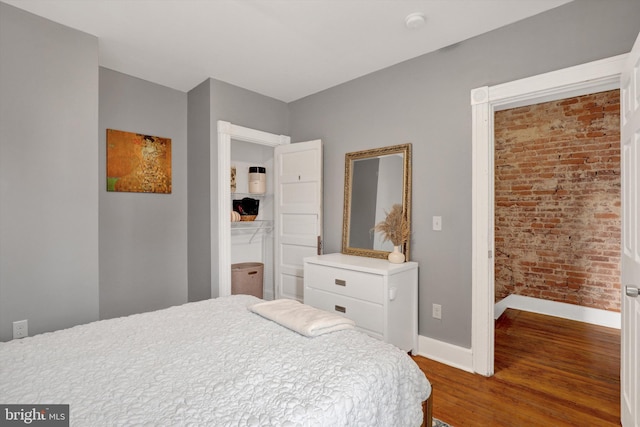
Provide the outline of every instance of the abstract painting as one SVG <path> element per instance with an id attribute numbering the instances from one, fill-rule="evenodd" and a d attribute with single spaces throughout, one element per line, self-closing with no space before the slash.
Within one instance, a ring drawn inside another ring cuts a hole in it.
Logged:
<path id="1" fill-rule="evenodd" d="M 107 191 L 114 192 L 171 193 L 172 188 L 171 161 L 171 139 L 111 129 L 107 129 Z"/>

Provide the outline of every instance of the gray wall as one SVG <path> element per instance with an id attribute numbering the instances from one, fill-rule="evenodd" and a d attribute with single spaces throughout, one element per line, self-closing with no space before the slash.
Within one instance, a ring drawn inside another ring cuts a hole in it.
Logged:
<path id="1" fill-rule="evenodd" d="M 210 182 L 210 173 L 217 177 L 217 152 L 214 151 L 213 164 L 210 164 L 210 145 L 217 146 L 217 120 L 223 120 L 235 124 L 277 134 L 288 134 L 289 124 L 287 103 L 214 79 L 209 79 L 189 92 L 189 210 L 189 301 L 219 296 L 215 288 L 212 293 L 210 281 L 212 268 L 214 277 L 217 282 L 217 253 L 211 254 L 210 217 L 217 221 L 217 210 L 211 211 L 209 203 L 210 193 L 217 201 L 217 186 L 211 193 Z M 210 121 L 206 120 L 208 109 Z"/>
<path id="2" fill-rule="evenodd" d="M 187 94 L 104 68 L 100 68 L 99 152 L 100 204 L 100 318 L 104 319 L 159 309 L 187 302 Z M 170 138 L 172 146 L 172 194 L 162 194 L 106 192 L 106 128 Z"/>
<path id="3" fill-rule="evenodd" d="M 211 113 L 210 86 L 211 81 L 207 79 L 188 93 L 188 237 L 188 301 L 196 301 L 211 298 L 211 261 L 212 257 L 210 242 L 210 176 L 209 171 L 211 139 L 216 137 L 215 123 L 212 129 Z M 213 256 L 217 260 L 217 251 Z"/>
<path id="4" fill-rule="evenodd" d="M 291 136 L 295 141 L 322 137 L 324 144 L 324 211 L 325 253 L 340 251 L 341 242 L 343 167 L 346 152 L 409 142 L 413 142 L 413 230 L 411 246 L 412 259 L 420 263 L 419 284 L 419 331 L 422 335 L 465 347 L 471 346 L 471 124 L 470 89 L 486 85 L 493 85 L 628 52 L 640 30 L 640 3 L 636 0 L 602 1 L 580 0 L 512 25 L 374 73 L 297 101 L 290 104 Z M 431 231 L 431 217 L 440 214 L 443 219 L 443 231 Z M 442 304 L 442 320 L 431 319 L 432 303 Z"/>
<path id="5" fill-rule="evenodd" d="M 219 119 L 270 132 L 291 135 L 294 141 L 324 139 L 324 211 L 325 253 L 341 250 L 344 153 L 412 141 L 414 173 L 412 258 L 420 263 L 420 334 L 469 348 L 471 329 L 471 123 L 469 93 L 472 88 L 500 83 L 628 52 L 640 29 L 640 2 L 633 0 L 581 0 L 442 50 L 363 77 L 287 105 L 282 102 L 210 78 L 186 94 L 102 69 L 98 85 L 98 43 L 94 37 L 72 30 L 0 3 L 0 340 L 11 337 L 11 321 L 29 318 L 31 334 L 78 324 L 105 317 L 147 310 L 218 295 L 210 290 L 211 259 L 217 276 L 217 255 L 210 250 L 209 209 L 209 173 L 218 173 L 209 160 L 209 145 L 217 142 L 216 123 Z M 169 195 L 106 193 L 104 179 L 105 127 L 171 137 L 173 145 L 173 193 Z M 442 321 L 430 319 L 431 303 L 443 304 Z M 431 232 L 431 216 L 443 216 L 443 232 Z M 100 93 L 100 124 L 98 120 L 98 89 Z"/>
<path id="6" fill-rule="evenodd" d="M 95 37 L 67 28 L 0 2 L 0 341 L 12 338 L 12 321 L 29 319 L 29 335 L 63 328 L 98 319 L 98 179 L 96 165 L 98 154 L 98 41 Z"/>

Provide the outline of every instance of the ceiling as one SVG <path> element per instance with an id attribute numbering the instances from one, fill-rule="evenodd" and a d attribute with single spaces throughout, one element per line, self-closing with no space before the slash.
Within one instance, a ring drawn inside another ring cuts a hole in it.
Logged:
<path id="1" fill-rule="evenodd" d="M 127 0 L 0 0 L 6 3 L 98 37 L 99 43 L 99 62 L 101 66 L 186 92 L 211 77 L 287 102 L 301 98 L 372 72 L 467 39 L 569 2 L 571 0 Z M 406 15 L 421 11 L 426 17 L 426 25 L 410 30 L 405 27 Z"/>

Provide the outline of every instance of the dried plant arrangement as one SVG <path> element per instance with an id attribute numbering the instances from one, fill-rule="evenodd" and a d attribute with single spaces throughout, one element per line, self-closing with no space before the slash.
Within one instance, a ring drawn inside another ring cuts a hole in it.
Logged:
<path id="1" fill-rule="evenodd" d="M 375 225 L 374 230 L 383 234 L 383 241 L 391 241 L 394 246 L 400 246 L 408 240 L 410 233 L 410 229 L 409 224 L 403 214 L 402 204 L 394 204 L 391 209 L 391 211 L 387 213 L 386 219 Z"/>

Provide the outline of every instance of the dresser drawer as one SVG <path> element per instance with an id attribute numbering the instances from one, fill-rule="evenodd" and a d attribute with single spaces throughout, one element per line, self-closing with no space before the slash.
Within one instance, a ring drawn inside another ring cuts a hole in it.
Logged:
<path id="1" fill-rule="evenodd" d="M 308 264 L 305 273 L 305 280 L 308 287 L 379 304 L 382 304 L 384 300 L 384 280 L 382 276 L 369 273 L 324 266 L 311 264 Z"/>
<path id="2" fill-rule="evenodd" d="M 356 299 L 346 296 L 323 291 L 318 289 L 310 288 L 305 288 L 305 304 L 330 312 L 340 314 L 354 321 L 358 327 L 368 332 L 383 335 L 384 323 L 384 311 L 382 305 Z"/>

